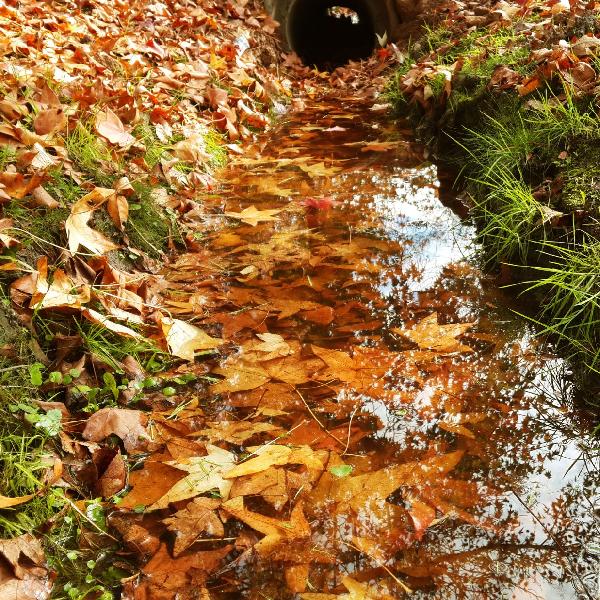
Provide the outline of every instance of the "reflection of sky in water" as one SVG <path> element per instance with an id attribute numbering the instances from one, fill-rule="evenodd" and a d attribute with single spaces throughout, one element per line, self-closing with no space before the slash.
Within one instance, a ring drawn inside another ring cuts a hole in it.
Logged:
<path id="1" fill-rule="evenodd" d="M 437 169 L 433 166 L 402 170 L 402 175 L 391 179 L 397 195 L 391 196 L 380 194 L 374 196 L 374 209 L 381 215 L 386 236 L 394 240 L 402 241 L 407 239 L 412 242 L 406 245 L 404 255 L 407 263 L 413 263 L 421 272 L 420 278 L 409 280 L 408 286 L 411 291 L 421 291 L 430 288 L 439 276 L 445 266 L 463 258 L 472 242 L 473 236 L 473 227 L 462 224 L 459 217 L 441 203 L 438 196 Z"/>

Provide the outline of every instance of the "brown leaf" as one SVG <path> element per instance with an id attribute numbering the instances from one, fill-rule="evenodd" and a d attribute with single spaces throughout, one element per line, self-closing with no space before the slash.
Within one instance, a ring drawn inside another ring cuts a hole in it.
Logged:
<path id="1" fill-rule="evenodd" d="M 163 520 L 170 530 L 176 534 L 173 553 L 176 558 L 190 546 L 204 533 L 212 537 L 223 537 L 225 533 L 223 525 L 215 511 L 221 504 L 221 500 L 201 497 L 189 503 L 184 509 L 179 511 L 173 516 Z"/>
<path id="2" fill-rule="evenodd" d="M 6 540 L 0 539 L 0 594 L 0 598 L 20 600 L 44 600 L 49 597 L 52 587 L 45 564 L 45 556 L 41 543 L 31 534 L 25 534 L 15 538 Z"/>
<path id="3" fill-rule="evenodd" d="M 107 210 L 116 228 L 121 231 L 125 230 L 123 225 L 127 222 L 129 214 L 129 205 L 127 200 L 124 196 L 115 194 L 110 196 L 107 203 Z"/>
<path id="4" fill-rule="evenodd" d="M 175 484 L 187 476 L 186 472 L 164 463 L 151 461 L 146 461 L 142 469 L 132 472 L 129 477 L 129 484 L 133 489 L 127 494 L 119 505 L 120 508 L 134 508 L 137 506 L 150 506 L 169 491 Z"/>
<path id="5" fill-rule="evenodd" d="M 140 411 L 136 410 L 113 408 L 103 408 L 89 417 L 86 423 L 82 436 L 89 441 L 98 442 L 113 434 L 121 438 L 127 452 L 131 452 L 146 447 L 150 437 L 145 428 L 145 415 Z"/>
<path id="6" fill-rule="evenodd" d="M 2 190 L 12 198 L 17 199 L 22 199 L 40 185 L 43 181 L 43 176 L 36 174 L 28 179 L 23 175 L 19 173 L 11 173 L 5 172 L 0 174 L 0 183 L 3 187 Z"/>
<path id="7" fill-rule="evenodd" d="M 227 364 L 218 368 L 213 370 L 213 373 L 224 376 L 223 380 L 211 386 L 211 392 L 215 394 L 227 392 L 233 392 L 251 390 L 259 387 L 268 382 L 271 378 L 268 372 L 264 369 L 258 366 L 241 363 L 237 363 L 231 364 Z"/>
<path id="8" fill-rule="evenodd" d="M 96 488 L 99 494 L 103 498 L 108 498 L 119 492 L 125 487 L 127 475 L 127 466 L 120 452 L 117 452 L 102 475 L 98 480 Z"/>
<path id="9" fill-rule="evenodd" d="M 269 554 L 274 548 L 283 542 L 309 537 L 311 532 L 310 526 L 303 513 L 303 505 L 301 501 L 296 504 L 292 510 L 289 522 L 279 520 L 245 509 L 243 497 L 237 497 L 223 504 L 222 508 L 257 531 L 266 535 L 254 547 L 257 552 L 264 556 Z"/>
<path id="10" fill-rule="evenodd" d="M 103 111 L 99 112 L 96 118 L 96 131 L 113 144 L 123 147 L 127 146 L 135 142 L 135 138 L 128 132 L 119 118 L 109 107 Z"/>
<path id="11" fill-rule="evenodd" d="M 223 560 L 231 550 L 233 546 L 227 546 L 217 550 L 198 552 L 176 558 L 170 556 L 167 546 L 163 544 L 150 561 L 143 567 L 142 571 L 144 578 L 139 586 L 141 588 L 146 588 L 146 594 L 138 597 L 153 598 L 163 598 L 157 594 L 166 591 L 179 592 L 183 589 L 190 589 L 190 586 L 199 586 L 206 582 L 212 572 L 220 566 Z M 136 589 L 136 598 L 139 590 Z"/>
<path id="12" fill-rule="evenodd" d="M 87 194 L 75 203 L 72 207 L 71 212 L 65 223 L 65 227 L 67 234 L 69 249 L 73 254 L 82 246 L 95 254 L 103 254 L 109 251 L 119 248 L 119 246 L 106 238 L 97 231 L 88 226 L 88 222 L 95 211 L 115 193 L 114 189 L 100 188 L 95 188 L 93 191 Z"/>
<path id="13" fill-rule="evenodd" d="M 56 107 L 40 111 L 33 123 L 35 132 L 39 135 L 45 135 L 60 131 L 66 127 L 67 123 L 67 118 L 62 108 Z"/>
<path id="14" fill-rule="evenodd" d="M 114 322 L 104 315 L 92 309 L 86 308 L 81 312 L 83 316 L 90 321 L 104 327 L 110 331 L 119 335 L 136 339 L 142 339 L 143 337 L 140 333 L 130 328 Z"/>
<path id="15" fill-rule="evenodd" d="M 421 320 L 413 329 L 409 330 L 394 328 L 391 330 L 405 337 L 417 344 L 420 349 L 431 350 L 443 353 L 466 352 L 474 351 L 468 346 L 461 344 L 456 338 L 463 334 L 474 326 L 474 323 L 439 325 L 437 313 L 435 312 Z"/>

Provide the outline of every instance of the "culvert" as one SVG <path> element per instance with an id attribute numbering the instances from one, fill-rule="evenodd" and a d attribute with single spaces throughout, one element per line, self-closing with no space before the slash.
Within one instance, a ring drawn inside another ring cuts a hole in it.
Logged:
<path id="1" fill-rule="evenodd" d="M 281 32 L 289 48 L 297 53 L 305 64 L 323 67 L 332 67 L 342 65 L 351 60 L 357 60 L 369 57 L 377 43 L 377 35 L 389 34 L 398 21 L 398 17 L 390 2 L 383 0 L 272 0 L 265 3 L 281 26 Z"/>

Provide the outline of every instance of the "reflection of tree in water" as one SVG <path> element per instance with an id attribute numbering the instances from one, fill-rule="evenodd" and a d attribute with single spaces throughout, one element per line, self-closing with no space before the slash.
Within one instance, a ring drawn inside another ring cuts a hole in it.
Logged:
<path id="1" fill-rule="evenodd" d="M 524 587 L 533 595 L 548 585 L 545 598 L 597 598 L 597 562 L 585 550 L 600 534 L 599 522 L 594 519 L 594 504 L 598 491 L 598 450 L 584 444 L 585 435 L 578 431 L 577 416 L 562 362 L 546 361 L 520 351 L 517 338 L 501 340 L 496 349 L 483 351 L 455 366 L 455 372 L 437 373 L 433 386 L 446 390 L 447 399 L 453 395 L 462 412 L 485 411 L 490 418 L 478 426 L 475 439 L 457 436 L 456 447 L 467 449 L 467 455 L 453 476 L 477 482 L 481 496 L 470 512 L 497 525 L 495 532 L 461 522 L 451 517 L 429 529 L 422 542 L 402 552 L 395 568 L 408 576 L 407 584 L 420 592 L 415 597 L 442 598 L 504 598 Z M 427 433 L 450 440 L 448 436 L 432 427 Z M 458 371 L 462 384 L 451 383 Z M 404 443 L 411 445 L 410 434 L 405 433 Z M 430 297 L 439 297 L 441 290 L 434 289 Z M 546 580 L 546 584 L 536 582 L 536 574 Z"/>

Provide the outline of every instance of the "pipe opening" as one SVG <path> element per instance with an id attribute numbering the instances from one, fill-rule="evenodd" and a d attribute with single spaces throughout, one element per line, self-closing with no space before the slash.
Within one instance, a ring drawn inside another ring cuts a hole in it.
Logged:
<path id="1" fill-rule="evenodd" d="M 360 60 L 370 56 L 375 46 L 376 39 L 375 28 L 369 7 L 365 0 L 332 0 L 328 3 L 321 0 L 297 0 L 291 8 L 288 18 L 288 37 L 291 47 L 307 65 L 315 65 L 321 69 L 332 69 L 345 64 L 351 60 Z"/>

